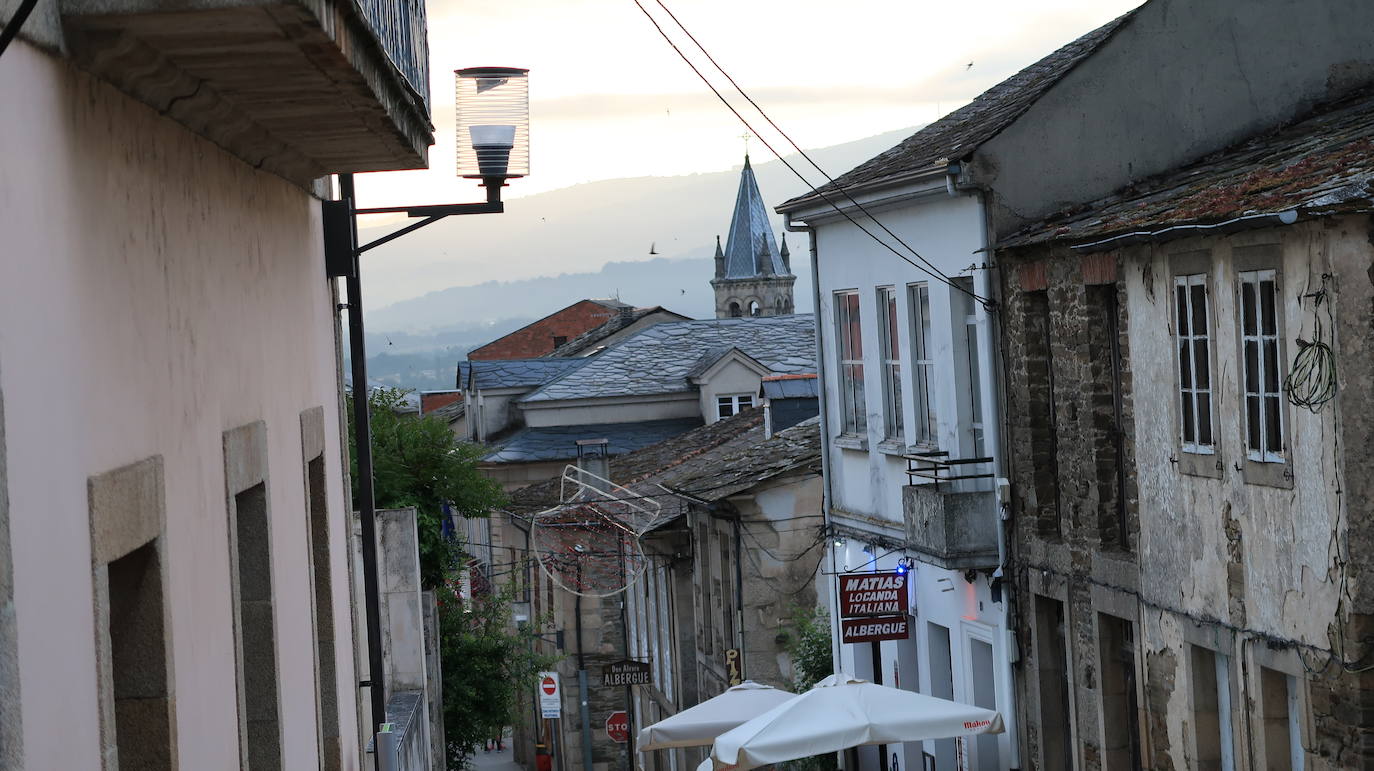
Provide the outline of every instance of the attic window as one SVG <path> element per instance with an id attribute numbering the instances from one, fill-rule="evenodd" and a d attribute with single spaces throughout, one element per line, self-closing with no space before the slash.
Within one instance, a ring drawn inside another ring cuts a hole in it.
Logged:
<path id="1" fill-rule="evenodd" d="M 552 339 L 552 343 L 554 348 L 560 347 L 566 344 L 568 339 L 567 336 L 555 335 Z"/>
<path id="2" fill-rule="evenodd" d="M 717 419 L 723 419 L 735 415 L 747 408 L 754 406 L 755 402 L 753 394 L 734 394 L 730 395 L 720 395 L 717 399 Z"/>

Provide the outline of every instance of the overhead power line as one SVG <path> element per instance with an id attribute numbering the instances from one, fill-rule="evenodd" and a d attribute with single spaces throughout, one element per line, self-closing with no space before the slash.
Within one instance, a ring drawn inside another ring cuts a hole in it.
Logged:
<path id="1" fill-rule="evenodd" d="M 968 295 L 990 311 L 996 306 L 995 302 L 957 284 L 879 220 L 840 185 L 782 130 L 758 103 L 748 95 L 666 5 L 663 0 L 654 0 L 711 63 L 778 134 L 782 137 L 859 211 L 924 264 L 920 264 L 903 254 L 863 225 L 811 182 L 780 154 L 721 93 L 662 28 L 658 21 L 639 0 L 634 0 L 636 5 L 668 44 L 697 76 L 746 128 L 754 134 L 780 162 L 831 208 L 873 240 L 896 256 L 924 273 L 954 289 Z"/>

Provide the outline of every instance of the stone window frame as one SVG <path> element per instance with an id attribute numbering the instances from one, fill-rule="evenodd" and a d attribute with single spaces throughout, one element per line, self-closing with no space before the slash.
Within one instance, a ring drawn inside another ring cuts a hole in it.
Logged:
<path id="1" fill-rule="evenodd" d="M 1170 400 L 1174 435 L 1174 456 L 1179 472 L 1188 475 L 1220 479 L 1224 469 L 1224 446 L 1220 440 L 1223 435 L 1218 429 L 1218 390 L 1217 334 L 1216 269 L 1210 248 L 1169 254 L 1169 311 L 1167 319 L 1170 340 L 1169 351 L 1170 366 L 1173 374 Z M 1212 443 L 1212 453 L 1199 453 L 1185 450 L 1182 432 L 1181 387 L 1181 374 L 1177 351 L 1178 332 L 1177 323 L 1178 314 L 1176 286 L 1177 278 L 1199 274 L 1205 275 L 1204 284 L 1208 305 L 1207 309 L 1209 364 L 1208 374 L 1211 393 L 1210 415 Z"/>
<path id="2" fill-rule="evenodd" d="M 326 553 L 323 566 L 319 565 L 314 527 L 315 502 L 310 469 L 311 464 L 318 460 L 325 466 L 325 519 L 329 519 L 327 496 L 327 466 L 325 462 L 324 406 L 318 406 L 301 411 L 299 416 L 301 435 L 304 508 L 307 539 L 306 543 L 311 592 L 312 660 L 317 697 L 316 712 L 317 743 L 321 768 L 325 771 L 341 768 L 343 747 L 339 722 L 340 714 L 337 670 L 339 661 L 337 649 L 331 659 L 335 672 L 328 673 L 320 657 L 320 624 L 317 573 L 322 567 L 328 573 L 327 584 L 331 591 L 327 601 L 333 603 L 332 549 Z M 339 637 L 338 619 L 335 614 L 329 621 L 329 640 L 337 648 Z M 326 713 L 333 711 L 334 726 L 326 724 Z M 333 708 L 328 710 L 322 700 L 333 698 Z M 328 530 L 324 535 L 328 550 Z"/>
<path id="3" fill-rule="evenodd" d="M 1280 244 L 1270 243 L 1247 246 L 1237 246 L 1232 249 L 1232 259 L 1236 338 L 1235 351 L 1237 366 L 1237 393 L 1239 400 L 1239 414 L 1235 434 L 1239 442 L 1239 448 L 1237 468 L 1246 484 L 1291 489 L 1294 481 L 1292 440 L 1293 434 L 1293 417 L 1288 400 L 1281 392 L 1288 365 L 1284 305 L 1283 251 Z M 1244 374 L 1244 348 L 1241 300 L 1241 274 L 1256 271 L 1274 271 L 1275 305 L 1280 392 L 1279 408 L 1284 450 L 1282 461 L 1261 461 L 1252 459 L 1248 453 Z"/>
<path id="4" fill-rule="evenodd" d="M 1312 715 L 1310 688 L 1304 665 L 1297 650 L 1290 648 L 1274 648 L 1252 641 L 1248 648 L 1252 665 L 1249 680 L 1245 683 L 1247 703 L 1258 704 L 1263 700 L 1262 683 L 1262 668 L 1278 672 L 1293 678 L 1297 693 L 1299 731 L 1307 767 L 1311 766 L 1312 751 L 1308 749 L 1316 745 L 1316 727 Z M 1267 760 L 1262 719 L 1257 716 L 1252 719 L 1251 739 L 1259 749 L 1260 758 Z"/>
<path id="5" fill-rule="evenodd" d="M 173 628 L 169 598 L 170 572 L 166 541 L 166 510 L 163 456 L 155 455 L 131 464 L 88 477 L 87 490 L 90 534 L 99 726 L 102 769 L 118 768 L 112 641 L 109 628 L 111 603 L 108 565 L 150 544 L 156 553 L 163 594 L 163 640 L 165 664 L 165 690 L 167 695 L 169 755 L 173 769 L 178 765 Z"/>
<path id="6" fill-rule="evenodd" d="M 1096 714 L 1096 734 L 1099 744 L 1106 738 L 1105 713 L 1102 696 L 1102 677 L 1103 667 L 1100 658 L 1102 639 L 1101 616 L 1105 614 L 1126 622 L 1130 625 L 1132 633 L 1136 716 L 1136 732 L 1140 745 L 1142 760 L 1149 757 L 1148 713 L 1145 689 L 1146 681 L 1142 627 L 1139 610 L 1139 601 L 1134 595 L 1094 584 L 1091 591 L 1091 617 L 1093 660 L 1096 665 L 1098 680 Z"/>
<path id="7" fill-rule="evenodd" d="M 1065 653 L 1064 672 L 1071 677 L 1075 675 L 1078 663 L 1073 642 L 1073 634 L 1075 621 L 1069 588 L 1069 581 L 1065 576 L 1040 570 L 1031 569 L 1027 572 L 1028 586 L 1032 599 L 1030 618 L 1034 618 L 1036 596 L 1061 603 L 1065 627 Z M 1071 686 L 1068 690 L 1069 715 L 1065 718 L 1069 733 L 1070 754 L 1076 763 L 1083 763 L 1080 752 L 1081 738 L 1079 733 L 1077 691 Z M 1031 645 L 1037 661 L 1040 654 L 1036 634 L 1031 634 Z M 1043 757 L 1039 757 L 1042 762 L 1039 767 L 1048 768 L 1043 762 Z M 1039 698 L 1037 687 L 1036 691 L 1037 707 Z M 1043 755 L 1043 745 L 1038 750 Z"/>
<path id="8" fill-rule="evenodd" d="M 237 533 L 237 496 L 259 485 L 263 486 L 265 511 L 268 527 L 266 531 L 270 593 L 275 596 L 277 582 L 273 563 L 271 488 L 268 477 L 268 453 L 265 421 L 258 420 L 223 432 L 222 437 L 225 475 L 226 535 L 230 574 L 229 585 L 232 617 L 237 723 L 241 766 L 248 769 L 250 756 L 247 705 L 247 680 L 243 667 L 243 628 L 240 612 Z M 277 617 L 278 604 L 273 601 L 272 647 L 276 669 L 276 686 L 275 691 L 279 755 L 277 767 L 283 769 L 285 740 L 281 723 L 280 640 L 280 624 Z"/>
<path id="9" fill-rule="evenodd" d="M 1243 670 L 1238 666 L 1236 636 L 1233 631 L 1214 624 L 1209 624 L 1186 618 L 1181 620 L 1183 646 L 1187 661 L 1189 685 L 1187 696 L 1189 715 L 1197 714 L 1194 697 L 1191 647 L 1195 646 L 1228 657 L 1227 678 L 1227 691 L 1230 697 L 1231 722 L 1228 726 L 1234 758 L 1239 758 L 1240 749 L 1244 746 L 1244 736 L 1241 730 L 1245 705 L 1242 683 Z M 1189 720 L 1186 739 L 1192 759 L 1199 757 L 1197 728 L 1196 721 Z M 1237 762 L 1235 767 L 1239 768 L 1241 764 Z"/>

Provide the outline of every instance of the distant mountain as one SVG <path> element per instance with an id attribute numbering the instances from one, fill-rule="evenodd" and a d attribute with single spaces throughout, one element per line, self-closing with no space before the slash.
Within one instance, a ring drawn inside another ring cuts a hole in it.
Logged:
<path id="1" fill-rule="evenodd" d="M 369 253 L 366 278 L 372 296 L 405 296 L 406 288 L 421 285 L 449 287 L 367 311 L 369 332 L 407 332 L 424 337 L 487 326 L 493 333 L 503 319 L 536 319 L 583 297 L 616 297 L 639 306 L 659 305 L 691 317 L 712 317 L 714 302 L 709 285 L 715 236 L 726 232 L 738 184 L 738 169 L 685 176 L 620 179 L 589 183 L 509 201 L 504 215 L 455 217 L 428 227 Z M 905 129 L 808 152 L 830 174 L 839 174 L 893 146 L 915 130 Z M 761 190 L 772 206 L 805 191 L 805 187 L 777 160 L 753 163 Z M 789 236 L 797 282 L 796 305 L 801 312 L 811 309 L 808 252 L 804 237 Z M 394 224 L 363 230 L 360 237 L 364 242 L 396 228 Z M 810 170 L 797 155 L 787 160 L 803 172 Z M 781 217 L 773 215 L 775 230 L 781 232 Z M 650 257 L 651 245 L 662 257 Z"/>

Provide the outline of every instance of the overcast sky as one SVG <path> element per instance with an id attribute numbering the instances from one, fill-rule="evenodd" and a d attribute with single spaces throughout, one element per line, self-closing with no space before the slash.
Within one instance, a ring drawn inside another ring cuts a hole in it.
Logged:
<path id="1" fill-rule="evenodd" d="M 431 170 L 364 175 L 358 179 L 362 206 L 475 200 L 481 192 L 454 174 L 453 125 L 453 70 L 482 64 L 530 68 L 532 176 L 511 183 L 509 198 L 599 179 L 675 175 L 726 169 L 740 162 L 743 128 L 687 68 L 631 0 L 430 0 L 428 4 L 434 120 L 437 143 L 430 151 Z M 1059 46 L 1135 7 L 1141 0 L 753 0 L 663 0 L 701 43 L 802 147 L 820 147 L 929 122 Z M 654 0 L 641 0 L 690 55 L 689 43 Z M 755 157 L 772 157 L 755 139 L 750 148 Z M 699 54 L 694 57 L 705 72 L 709 64 Z"/>

